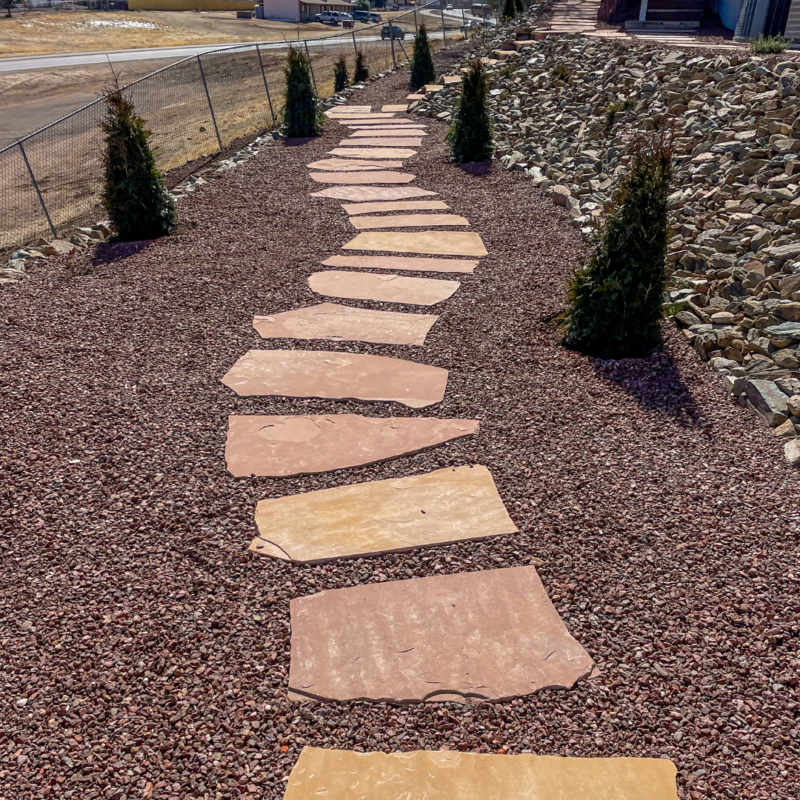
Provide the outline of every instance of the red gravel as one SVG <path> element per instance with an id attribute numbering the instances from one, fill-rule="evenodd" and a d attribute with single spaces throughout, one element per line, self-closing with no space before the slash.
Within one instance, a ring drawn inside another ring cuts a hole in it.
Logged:
<path id="1" fill-rule="evenodd" d="M 364 412 L 364 405 L 235 397 L 219 379 L 243 352 L 262 343 L 251 326 L 252 316 L 316 303 L 305 277 L 354 234 L 335 201 L 314 199 L 305 164 L 323 156 L 344 130 L 330 123 L 323 138 L 298 146 L 277 145 L 180 204 L 187 232 L 98 265 L 94 274 L 70 278 L 56 259 L 36 268 L 26 282 L 0 290 L 2 429 L 0 456 L 2 708 L 0 712 L 0 796 L 4 798 L 279 798 L 302 744 L 381 751 L 448 748 L 588 756 L 663 756 L 677 762 L 681 798 L 791 798 L 800 795 L 798 473 L 786 467 L 778 441 L 746 411 L 730 404 L 719 381 L 670 327 L 666 350 L 642 361 L 599 364 L 559 347 L 553 320 L 583 246 L 565 214 L 518 176 L 496 168 L 486 177 L 473 177 L 446 163 L 442 125 L 431 121 L 426 144 L 410 168 L 482 234 L 490 254 L 448 302 L 425 347 L 417 350 L 346 343 L 275 343 L 271 346 L 346 350 L 408 357 L 451 369 L 448 394 L 437 414 L 480 418 L 481 434 L 409 458 L 339 474 L 287 480 L 234 480 L 225 471 L 223 450 L 228 413 Z M 500 705 L 397 707 L 361 703 L 299 706 L 285 700 L 290 651 L 288 599 L 327 588 L 532 562 L 570 629 L 598 663 L 602 676 L 571 691 L 549 691 Z M 248 554 L 255 502 L 262 498 L 471 462 L 490 467 L 520 535 L 321 566 L 295 566 Z M 356 103 L 396 101 L 404 92 L 399 74 L 356 94 Z M 373 415 L 414 415 L 400 405 L 368 406 Z"/>

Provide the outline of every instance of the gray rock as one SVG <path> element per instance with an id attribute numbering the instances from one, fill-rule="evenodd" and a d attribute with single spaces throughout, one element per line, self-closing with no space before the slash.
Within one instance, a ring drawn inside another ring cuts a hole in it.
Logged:
<path id="1" fill-rule="evenodd" d="M 746 397 L 754 409 L 770 427 L 776 427 L 788 419 L 788 411 L 787 398 L 772 382 L 764 380 L 750 380 L 747 384 L 745 391 Z"/>
<path id="2" fill-rule="evenodd" d="M 800 466 L 800 438 L 796 438 L 787 442 L 784 446 L 784 452 L 787 462 L 792 466 Z"/>

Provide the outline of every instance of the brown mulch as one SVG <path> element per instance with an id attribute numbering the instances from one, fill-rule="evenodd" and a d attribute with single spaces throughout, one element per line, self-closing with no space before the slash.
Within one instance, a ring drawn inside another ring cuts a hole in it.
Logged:
<path id="1" fill-rule="evenodd" d="M 94 258 L 91 275 L 70 275 L 57 259 L 37 267 L 26 281 L 0 291 L 0 457 L 2 709 L 0 713 L 0 797 L 37 798 L 279 798 L 302 745 L 392 751 L 422 748 L 590 756 L 664 756 L 678 764 L 681 798 L 790 798 L 800 794 L 798 474 L 785 464 L 779 443 L 750 413 L 730 403 L 719 380 L 670 326 L 665 349 L 639 361 L 597 363 L 560 347 L 553 317 L 562 309 L 564 284 L 584 249 L 566 214 L 519 176 L 495 167 L 485 176 L 470 175 L 446 162 L 442 125 L 431 120 L 426 145 L 409 164 L 420 186 L 435 190 L 482 235 L 490 254 L 446 304 L 423 349 L 347 343 L 262 342 L 252 328 L 252 316 L 320 302 L 306 286 L 306 276 L 354 235 L 336 201 L 314 199 L 306 168 L 342 138 L 343 129 L 330 122 L 323 137 L 302 145 L 272 147 L 180 203 L 186 233 Z M 289 599 L 327 588 L 532 563 L 537 558 L 543 582 L 569 628 L 597 662 L 601 676 L 570 691 L 549 691 L 497 705 L 294 704 L 285 700 L 290 650 Z M 366 413 L 376 416 L 415 415 L 403 406 L 234 397 L 219 379 L 246 349 L 266 346 L 343 350 L 405 357 L 450 369 L 447 399 L 429 414 L 480 419 L 480 435 L 381 465 L 308 478 L 237 480 L 227 475 L 223 456 L 228 413 Z M 465 463 L 483 463 L 491 470 L 520 534 L 402 554 L 314 566 L 292 565 L 248 554 L 257 499 L 361 481 L 407 475 Z M 354 102 L 378 105 L 404 96 L 401 73 L 355 93 Z"/>

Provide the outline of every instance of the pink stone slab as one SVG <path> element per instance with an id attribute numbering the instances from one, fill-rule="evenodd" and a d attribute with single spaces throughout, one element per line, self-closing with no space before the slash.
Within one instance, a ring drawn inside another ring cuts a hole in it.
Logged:
<path id="1" fill-rule="evenodd" d="M 408 183 L 414 180 L 415 176 L 411 174 L 389 171 L 371 170 L 364 172 L 329 172 L 310 173 L 310 177 L 315 181 L 321 183 L 348 184 L 356 185 L 363 184 L 401 184 Z"/>
<path id="2" fill-rule="evenodd" d="M 394 252 L 403 252 L 438 255 L 485 256 L 487 252 L 478 233 L 465 232 L 427 231 L 425 232 L 364 232 L 359 234 L 352 240 L 343 246 L 343 249 Z"/>
<path id="3" fill-rule="evenodd" d="M 394 128 L 380 128 L 378 129 L 356 130 L 351 136 L 356 138 L 363 137 L 373 137 L 388 138 L 401 136 L 424 136 L 428 134 L 425 131 L 417 129 L 404 129 L 400 132 Z"/>
<path id="4" fill-rule="evenodd" d="M 324 197 L 342 200 L 359 201 L 374 201 L 405 199 L 424 196 L 432 196 L 438 194 L 429 190 L 407 186 L 335 186 L 313 193 L 312 197 Z"/>
<path id="5" fill-rule="evenodd" d="M 348 138 L 339 143 L 340 147 L 372 146 L 385 147 L 399 147 L 408 148 L 421 146 L 423 140 L 419 137 L 415 138 L 383 138 L 377 137 L 375 138 Z"/>
<path id="6" fill-rule="evenodd" d="M 372 216 L 351 216 L 349 221 L 357 230 L 364 230 L 384 228 L 415 227 L 460 226 L 468 226 L 469 222 L 464 217 L 450 214 L 406 214 L 404 215 Z"/>
<path id="7" fill-rule="evenodd" d="M 443 84 L 445 85 L 458 83 L 462 83 L 462 75 L 454 75 L 452 76 L 443 76 Z"/>
<path id="8" fill-rule="evenodd" d="M 354 353 L 340 352 L 287 350 L 250 350 L 238 360 L 221 381 L 240 396 L 273 396 L 378 402 L 398 402 L 411 408 L 422 408 L 440 402 L 444 397 L 448 374 L 445 369 L 400 359 Z"/>
<path id="9" fill-rule="evenodd" d="M 377 112 L 373 113 L 338 114 L 332 116 L 332 119 L 342 122 L 357 120 L 384 120 L 396 118 L 394 113 L 382 113 Z"/>
<path id="10" fill-rule="evenodd" d="M 420 93 L 412 93 L 407 96 L 406 100 L 410 103 L 415 101 L 424 99 L 424 94 Z"/>
<path id="11" fill-rule="evenodd" d="M 292 699 L 363 700 L 400 702 L 463 701 L 469 698 L 498 701 L 527 695 L 546 688 L 569 688 L 593 671 L 593 661 L 583 647 L 571 636 L 550 601 L 534 567 L 530 566 L 420 578 L 330 590 L 291 600 L 291 659 L 288 690 Z"/>
<path id="12" fill-rule="evenodd" d="M 263 338 L 287 338 L 305 340 L 357 341 L 398 345 L 423 345 L 428 332 L 438 318 L 434 315 L 388 312 L 349 307 L 333 303 L 324 303 L 268 316 L 254 317 L 254 327 Z"/>
<path id="13" fill-rule="evenodd" d="M 309 168 L 333 171 L 361 171 L 373 169 L 402 168 L 403 164 L 403 160 L 393 161 L 384 160 L 382 161 L 373 161 L 358 159 L 346 159 L 330 158 L 313 162 L 307 165 Z"/>
<path id="14" fill-rule="evenodd" d="M 350 114 L 363 113 L 371 113 L 371 106 L 361 105 L 362 106 L 354 105 L 350 105 L 346 106 L 335 106 L 324 113 L 326 116 L 333 117 Z"/>
<path id="15" fill-rule="evenodd" d="M 406 112 L 408 104 L 406 103 L 404 104 L 391 104 L 383 105 L 381 111 L 384 112 Z"/>
<path id="16" fill-rule="evenodd" d="M 355 215 L 394 211 L 446 210 L 450 208 L 442 201 L 430 201 L 411 200 L 407 201 L 396 201 L 346 204 L 341 207 L 350 215 Z"/>
<path id="17" fill-rule="evenodd" d="M 431 93 L 437 92 L 443 89 L 445 87 L 441 84 L 428 84 L 423 87 L 426 94 Z"/>
<path id="18" fill-rule="evenodd" d="M 348 121 L 340 123 L 350 128 L 388 127 L 400 127 L 419 128 L 423 129 L 428 126 L 422 123 L 409 119 L 396 119 L 392 120 L 365 120 L 353 122 Z"/>
<path id="19" fill-rule="evenodd" d="M 376 147 L 372 148 L 335 148 L 328 154 L 347 158 L 386 159 L 405 159 L 415 156 L 417 151 L 409 149 Z"/>
<path id="20" fill-rule="evenodd" d="M 443 419 L 411 417 L 401 418 L 373 418 L 350 414 L 337 415 L 277 416 L 230 416 L 225 453 L 227 468 L 234 477 L 289 477 L 314 474 L 372 464 L 419 452 L 457 438 L 476 434 L 480 426 L 477 420 Z"/>
<path id="21" fill-rule="evenodd" d="M 379 302 L 402 303 L 430 306 L 448 299 L 461 285 L 456 281 L 405 277 L 393 274 L 380 274 L 359 272 L 325 271 L 311 274 L 308 279 L 309 287 L 314 291 L 323 295 L 349 299 L 371 300 Z"/>
<path id="22" fill-rule="evenodd" d="M 393 256 L 359 256 L 350 254 L 333 256 L 320 263 L 324 266 L 331 267 L 346 267 L 358 269 L 380 269 L 414 271 L 422 271 L 471 274 L 478 265 L 478 260 L 463 260 L 447 258 L 436 258 Z"/>

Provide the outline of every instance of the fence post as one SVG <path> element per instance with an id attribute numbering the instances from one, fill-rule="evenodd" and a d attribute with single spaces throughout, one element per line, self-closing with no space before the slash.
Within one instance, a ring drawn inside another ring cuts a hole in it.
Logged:
<path id="1" fill-rule="evenodd" d="M 392 58 L 393 64 L 393 68 L 396 68 L 397 64 L 396 63 L 394 41 L 393 23 L 394 22 L 390 21 L 390 37 Z"/>
<path id="2" fill-rule="evenodd" d="M 356 42 L 355 31 L 353 31 L 352 34 L 353 43 L 354 47 L 354 52 L 357 59 L 358 54 L 358 50 Z"/>
<path id="3" fill-rule="evenodd" d="M 202 80 L 209 107 L 216 136 L 218 143 L 220 153 L 223 149 L 213 108 L 200 56 L 198 53 L 197 58 L 197 62 L 199 67 Z"/>
<path id="4" fill-rule="evenodd" d="M 305 49 L 309 63 L 310 72 L 311 72 L 312 81 L 314 85 L 315 93 L 317 89 L 312 63 L 308 46 L 308 40 L 304 40 Z"/>
<path id="5" fill-rule="evenodd" d="M 18 140 L 18 145 L 24 160 L 28 172 L 33 184 L 46 219 L 51 232 L 54 238 L 58 238 L 57 235 L 56 230 L 51 220 L 37 181 L 35 177 L 24 149 L 21 140 Z"/>
<path id="6" fill-rule="evenodd" d="M 414 7 L 414 12 L 413 10 L 415 29 L 415 34 L 418 33 L 418 27 L 417 20 L 416 7 Z"/>
<path id="7" fill-rule="evenodd" d="M 443 49 L 446 49 L 446 35 L 444 13 L 444 5 L 443 0 L 440 0 L 440 12 L 442 28 L 443 44 Z"/>
<path id="8" fill-rule="evenodd" d="M 257 53 L 268 102 L 274 126 L 277 122 L 271 101 L 270 93 L 269 91 L 262 58 L 260 51 L 260 45 L 257 44 Z"/>

